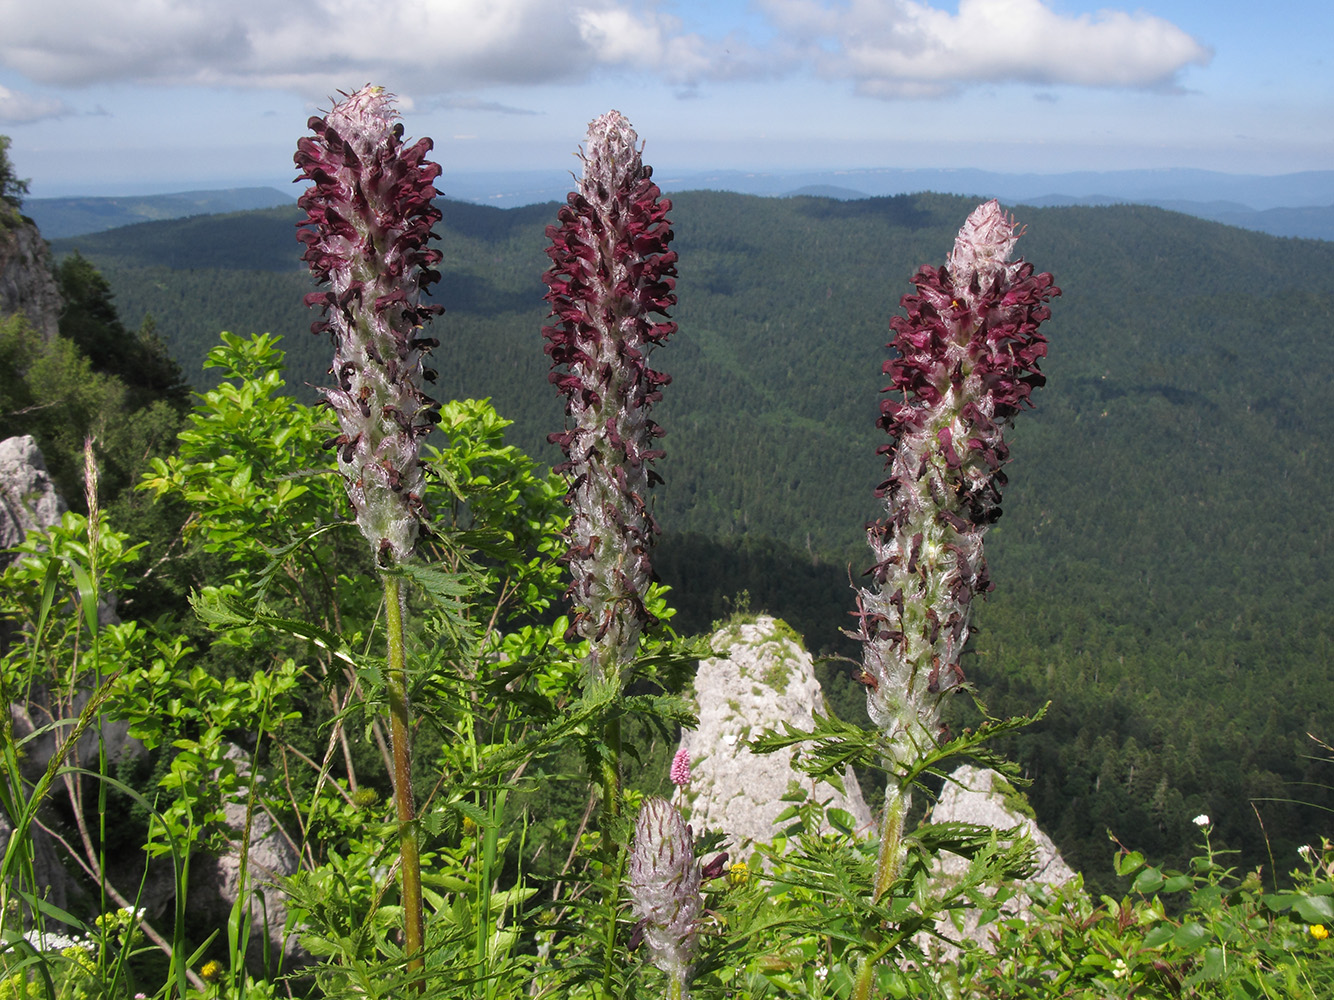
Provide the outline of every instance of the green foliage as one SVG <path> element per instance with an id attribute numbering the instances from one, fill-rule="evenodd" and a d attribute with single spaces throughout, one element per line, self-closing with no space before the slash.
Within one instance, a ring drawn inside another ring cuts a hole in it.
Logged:
<path id="1" fill-rule="evenodd" d="M 8 154 L 12 141 L 9 136 L 0 135 L 0 229 L 13 227 L 23 220 L 18 210 L 22 207 L 23 196 L 27 194 L 30 181 L 19 179 L 16 175 Z"/>
<path id="2" fill-rule="evenodd" d="M 217 388 L 203 394 L 180 435 L 177 454 L 152 460 L 140 486 L 158 498 L 177 498 L 193 512 L 185 527 L 186 540 L 228 561 L 224 580 L 204 588 L 205 595 L 218 591 L 243 594 L 248 601 L 296 609 L 327 630 L 335 627 L 343 615 L 333 582 L 343 573 L 364 576 L 368 563 L 328 538 L 343 508 L 342 487 L 332 469 L 332 457 L 321 444 L 330 430 L 315 407 L 297 405 L 283 393 L 282 352 L 269 334 L 246 339 L 224 332 L 221 345 L 210 351 L 207 364 L 225 374 Z M 357 595 L 361 607 L 378 599 L 372 586 Z M 307 575 L 293 571 L 297 564 L 315 570 Z"/>
<path id="3" fill-rule="evenodd" d="M 1027 889 L 1020 895 L 1032 906 L 1027 920 L 989 913 L 996 944 L 991 954 L 975 948 L 960 959 L 961 971 L 977 985 L 979 997 L 1045 998 L 1053 995 L 1123 997 L 1149 995 L 1232 998 L 1279 997 L 1317 999 L 1334 989 L 1334 962 L 1325 943 L 1334 911 L 1328 852 L 1322 858 L 1308 848 L 1306 868 L 1293 873 L 1294 889 L 1284 892 L 1265 892 L 1258 871 L 1240 877 L 1222 862 L 1228 853 L 1214 850 L 1206 823 L 1202 853 L 1193 857 L 1185 873 L 1148 864 L 1141 853 L 1122 851 L 1116 857 L 1117 873 L 1132 880 L 1129 894 L 1117 899 L 1105 895 L 1096 903 L 1075 883 L 1063 890 Z"/>
<path id="4" fill-rule="evenodd" d="M 74 343 L 60 336 L 47 344 L 20 314 L 0 319 L 0 437 L 32 433 L 42 450 L 51 476 L 65 500 L 77 509 L 82 503 L 83 441 L 89 435 L 101 441 L 124 438 L 125 386 L 112 376 L 98 373 Z"/>
<path id="5" fill-rule="evenodd" d="M 1330 415 L 1303 402 L 1321 393 L 1330 347 L 1314 335 L 1334 314 L 1322 281 L 1334 259 L 1322 245 L 1277 241 L 1143 209 L 1026 212 L 1025 256 L 1059 272 L 1049 389 L 1017 439 L 1008 515 L 988 538 L 996 591 L 965 669 L 1000 717 L 1052 707 L 1023 732 L 960 712 L 957 740 L 925 751 L 890 787 L 933 780 L 950 754 L 1010 751 L 1039 817 L 1088 877 L 1094 896 L 1017 888 L 1029 858 L 1022 840 L 960 825 L 907 829 L 901 868 L 880 892 L 875 848 L 853 837 L 849 819 L 794 799 L 781 842 L 758 851 L 742 877 L 709 884 L 696 996 L 1050 996 L 1322 996 L 1331 986 L 1327 948 L 1310 928 L 1334 919 L 1328 854 L 1279 887 L 1220 867 L 1221 851 L 1241 847 L 1246 871 L 1270 854 L 1243 803 L 1320 776 L 1294 737 L 1330 728 L 1321 570 L 1331 541 L 1309 501 L 1325 493 Z M 443 242 L 449 354 L 438 392 L 497 401 L 448 405 L 429 467 L 436 532 L 425 565 L 402 579 L 411 592 L 410 680 L 420 719 L 414 780 L 428 881 L 428 988 L 448 996 L 659 996 L 664 981 L 627 943 L 631 932 L 620 890 L 631 818 L 587 799 L 587 783 L 622 758 L 633 763 L 623 809 L 656 783 L 683 712 L 679 644 L 646 647 L 626 699 L 581 697 L 581 655 L 554 614 L 561 486 L 517 446 L 540 458 L 560 415 L 535 349 L 546 206 L 512 212 L 452 205 Z M 376 753 L 384 674 L 375 570 L 346 518 L 320 412 L 287 394 L 275 339 L 227 337 L 208 354 L 217 386 L 202 396 L 174 456 L 158 455 L 146 491 L 182 510 L 184 559 L 213 636 L 88 623 L 90 587 L 76 573 L 78 522 L 19 588 L 25 624 L 6 677 L 19 687 L 45 671 L 123 671 L 102 702 L 157 744 L 161 810 L 144 809 L 144 835 L 169 853 L 221 838 L 226 804 L 268 813 L 301 849 L 302 871 L 290 888 L 322 965 L 300 988 L 337 995 L 399 995 L 405 987 L 385 764 Z M 674 200 L 683 256 L 673 390 L 660 414 L 671 453 L 657 518 L 694 535 L 669 541 L 660 561 L 688 628 L 704 628 L 741 591 L 792 621 L 817 650 L 838 650 L 850 565 L 865 562 L 856 524 L 875 512 L 874 404 L 886 317 L 918 260 L 938 258 L 969 202 L 935 195 L 838 203 L 691 193 Z M 289 215 L 281 211 L 126 232 L 85 246 L 126 308 L 159 316 L 179 357 L 201 357 L 221 325 L 300 330 L 306 323 Z M 31 394 L 39 361 L 81 393 L 98 386 L 98 372 L 72 346 L 51 351 L 7 324 L 0 346 L 16 365 L 0 372 L 5 414 L 54 397 Z M 761 748 L 803 743 L 807 766 L 832 777 L 883 757 L 876 735 L 823 718 L 815 732 L 766 735 Z M 1261 807 L 1276 858 L 1318 829 L 1312 807 L 1269 802 Z M 993 931 L 997 949 L 944 960 L 933 948 L 970 909 Z M 245 977 L 239 921 L 233 921 L 219 993 L 271 989 Z M 213 947 L 179 917 L 173 987 Z M 294 339 L 291 379 L 317 384 L 328 364 L 323 346 Z M 932 864 L 945 851 L 968 859 L 968 875 L 952 887 L 935 883 Z M 1185 856 L 1198 812 L 1215 814 L 1203 860 Z M 93 321 L 110 295 L 75 261 Z M 1108 826 L 1131 847 L 1109 872 L 1103 837 Z M 1021 893 L 1034 899 L 1029 921 L 1002 915 L 1001 904 Z M 57 580 L 81 614 L 53 614 Z M 239 731 L 257 738 L 239 757 L 223 740 Z M 855 687 L 830 698 L 859 718 Z M 1265 330 L 1265 365 L 1250 364 L 1257 330 Z"/>
<path id="6" fill-rule="evenodd" d="M 124 329 L 113 302 L 111 286 L 90 262 L 76 252 L 59 262 L 56 275 L 63 306 L 60 321 L 60 335 L 73 342 L 88 359 L 93 370 L 117 377 L 128 389 L 127 404 L 135 410 L 160 399 L 181 412 L 188 407 L 189 387 L 179 366 L 169 355 L 165 345 L 157 333 L 155 321 L 149 316 L 136 334 Z"/>

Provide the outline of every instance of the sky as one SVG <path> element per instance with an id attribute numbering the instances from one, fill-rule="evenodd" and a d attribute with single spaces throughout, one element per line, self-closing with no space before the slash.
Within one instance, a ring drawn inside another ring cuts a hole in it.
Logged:
<path id="1" fill-rule="evenodd" d="M 337 94 L 374 82 L 397 94 L 408 137 L 430 136 L 445 173 L 577 169 L 573 156 L 591 119 L 614 107 L 633 122 L 657 171 L 973 168 L 1022 173 L 1190 167 L 1247 175 L 1334 169 L 1334 5 L 1325 0 L 1146 0 L 1141 4 L 1047 0 L 376 0 L 0 0 L 0 132 L 12 138 L 10 157 L 33 197 L 161 192 L 223 187 L 291 185 L 294 143 Z"/>

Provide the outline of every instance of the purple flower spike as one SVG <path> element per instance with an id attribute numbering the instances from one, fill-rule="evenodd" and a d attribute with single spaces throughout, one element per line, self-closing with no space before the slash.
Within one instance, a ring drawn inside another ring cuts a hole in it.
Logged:
<path id="1" fill-rule="evenodd" d="M 422 327 L 444 308 L 420 303 L 423 293 L 440 275 L 433 267 L 442 255 L 427 244 L 442 213 L 433 205 L 440 166 L 425 159 L 433 144 L 427 138 L 405 148 L 390 93 L 369 85 L 337 104 L 326 118 L 312 117 L 308 124 L 315 136 L 301 139 L 294 158 L 303 179 L 313 182 L 297 203 L 308 213 L 297 236 L 307 247 L 304 257 L 324 291 L 308 294 L 306 304 L 323 306 L 323 318 L 312 325 L 312 332 L 333 334 L 335 387 L 320 389 L 338 417 L 341 432 L 334 440 L 340 470 L 360 528 L 383 567 L 400 563 L 411 557 L 423 515 L 423 475 L 418 459 L 421 440 L 435 427 L 438 404 L 420 390 L 425 357 L 438 341 L 425 335 Z"/>
<path id="2" fill-rule="evenodd" d="M 673 235 L 667 216 L 671 204 L 651 180 L 635 130 L 614 110 L 592 121 L 581 157 L 584 175 L 558 214 L 559 224 L 547 227 L 552 266 L 545 276 L 553 324 L 542 328 L 553 367 L 550 379 L 566 397 L 566 431 L 549 437 L 563 448 L 568 460 L 557 469 L 569 475 L 571 595 L 575 608 L 572 630 L 590 642 L 592 681 L 614 680 L 619 666 L 634 656 L 643 627 L 655 621 L 643 603 L 652 574 L 649 551 L 658 529 L 646 503 L 649 487 L 660 479 L 650 465 L 661 453 L 653 444 L 662 431 L 647 415 L 669 377 L 648 367 L 648 353 L 677 329 L 666 313 L 675 303 L 675 253 L 666 249 Z"/>
<path id="3" fill-rule="evenodd" d="M 978 207 L 965 222 L 944 268 L 923 267 L 912 280 L 918 291 L 901 298 L 906 315 L 892 319 L 894 358 L 883 365 L 898 398 L 883 401 L 880 423 L 894 440 L 879 450 L 890 455 L 890 474 L 877 493 L 885 499 L 888 520 L 868 526 L 868 539 L 877 562 L 869 572 L 875 587 L 859 591 L 864 659 L 858 678 L 867 688 L 868 714 L 907 756 L 947 735 L 940 723 L 940 702 L 965 681 L 958 659 L 968 636 L 972 596 L 990 590 L 983 550 L 983 534 L 999 517 L 1007 449 L 1002 433 L 1044 380 L 1037 366 L 1047 347 L 1037 327 L 1051 315 L 1045 303 L 1059 293 L 1050 274 L 1035 274 L 1031 264 L 1007 260 L 1019 234 L 994 200 Z"/>
<path id="4" fill-rule="evenodd" d="M 636 821 L 634 840 L 629 863 L 629 882 L 632 907 L 653 963 L 674 980 L 677 991 L 673 994 L 684 998 L 690 963 L 697 941 L 701 902 L 700 890 L 702 874 L 693 854 L 692 833 L 676 809 L 665 799 L 651 797 L 644 800 Z"/>

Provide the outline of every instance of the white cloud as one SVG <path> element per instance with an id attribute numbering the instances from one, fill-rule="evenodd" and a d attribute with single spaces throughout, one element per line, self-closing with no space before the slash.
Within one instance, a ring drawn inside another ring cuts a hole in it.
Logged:
<path id="1" fill-rule="evenodd" d="M 1178 76 L 1188 65 L 1207 65 L 1213 52 L 1172 23 L 1146 13 L 1103 10 L 1094 15 L 1067 16 L 1056 13 L 1042 0 L 959 0 L 957 15 L 915 0 L 851 0 L 837 7 L 813 0 L 760 0 L 760 6 L 780 29 L 805 42 L 809 57 L 823 76 L 853 79 L 860 94 L 885 98 L 943 96 L 969 85 L 1015 81 L 1047 85 L 1160 89 L 1175 89 Z"/>
<path id="2" fill-rule="evenodd" d="M 53 98 L 42 98 L 11 90 L 0 84 L 0 125 L 24 124 L 50 118 L 62 117 L 72 113 L 71 109 L 61 101 Z"/>
<path id="3" fill-rule="evenodd" d="M 120 81 L 278 88 L 320 101 L 335 91 L 373 81 L 391 87 L 403 95 L 455 93 L 495 85 L 522 85 L 583 80 L 601 68 L 645 69 L 680 83 L 736 75 L 738 62 L 721 45 L 681 31 L 680 22 L 657 13 L 651 0 L 486 0 L 291 0 L 231 0 L 226 4 L 181 3 L 176 0 L 66 0 L 60 4 L 35 4 L 30 0 L 0 0 L 0 64 L 44 84 L 78 86 Z"/>
<path id="4" fill-rule="evenodd" d="M 1101 87 L 1172 88 L 1185 66 L 1208 63 L 1210 51 L 1170 22 L 1148 14 L 1106 10 L 1093 15 L 1061 16 L 1040 0 L 959 0 L 957 14 L 934 7 L 926 0 L 757 0 L 778 35 L 757 48 L 739 35 L 707 38 L 676 17 L 652 0 L 314 0 L 231 0 L 225 3 L 183 3 L 177 0 L 64 0 L 60 3 L 0 0 L 0 65 L 40 84 L 71 87 L 120 82 L 270 88 L 291 91 L 315 102 L 367 82 L 382 83 L 405 98 L 471 94 L 494 85 L 520 86 L 583 81 L 603 70 L 654 75 L 687 94 L 706 81 L 773 78 L 805 64 L 830 79 L 851 79 L 860 93 L 878 97 L 937 96 L 974 84 L 1009 81 Z"/>

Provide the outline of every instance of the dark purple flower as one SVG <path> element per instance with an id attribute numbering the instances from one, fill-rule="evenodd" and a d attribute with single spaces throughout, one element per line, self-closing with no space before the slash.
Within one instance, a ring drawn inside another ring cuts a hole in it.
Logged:
<path id="1" fill-rule="evenodd" d="M 307 247 L 304 257 L 318 281 L 329 289 L 307 295 L 307 305 L 323 305 L 323 318 L 312 325 L 312 332 L 330 331 L 334 342 L 333 374 L 337 385 L 320 390 L 339 418 L 340 434 L 332 441 L 359 526 L 383 566 L 402 562 L 412 554 L 422 514 L 423 475 L 418 459 L 421 440 L 435 427 L 438 404 L 420 390 L 425 357 L 438 341 L 425 335 L 421 328 L 443 309 L 420 301 L 427 287 L 440 278 L 434 267 L 442 255 L 427 244 L 441 215 L 433 203 L 440 166 L 425 159 L 433 144 L 427 138 L 405 147 L 390 93 L 369 85 L 339 102 L 327 116 L 308 120 L 314 136 L 301 139 L 294 158 L 303 178 L 313 183 L 297 202 L 307 212 L 297 236 Z"/>
<path id="2" fill-rule="evenodd" d="M 1007 449 L 1002 433 L 1043 380 L 1037 364 L 1046 353 L 1046 341 L 1037 328 L 1051 314 L 1045 303 L 1059 293 L 1050 274 L 1036 274 L 1029 263 L 1007 260 L 1019 234 L 994 200 L 978 207 L 965 222 L 944 268 L 924 267 L 913 278 L 917 291 L 901 298 L 906 315 L 892 319 L 894 358 L 883 365 L 891 379 L 880 422 L 894 440 L 880 451 L 889 454 L 890 475 L 880 488 L 889 518 L 867 528 L 874 556 L 873 587 L 859 592 L 864 660 L 857 677 L 866 687 L 871 720 L 909 754 L 944 734 L 939 721 L 940 701 L 964 682 L 958 659 L 968 636 L 973 595 L 989 590 L 982 535 L 999 516 Z"/>
<path id="3" fill-rule="evenodd" d="M 647 415 L 669 377 L 649 367 L 648 353 L 677 329 L 666 313 L 675 303 L 675 253 L 666 249 L 673 235 L 666 215 L 671 206 L 651 179 L 651 169 L 643 164 L 638 136 L 620 112 L 612 111 L 589 124 L 581 180 L 558 213 L 559 224 L 547 227 L 552 265 L 545 277 L 553 324 L 542 328 L 553 367 L 550 379 L 566 397 L 567 430 L 551 436 L 568 458 L 559 468 L 569 476 L 571 597 L 575 606 L 573 630 L 591 643 L 592 680 L 610 679 L 635 652 L 643 626 L 653 622 L 644 601 L 652 574 L 649 552 L 658 529 L 647 507 L 648 489 L 658 478 L 650 463 L 662 454 L 653 444 L 662 431 Z"/>

